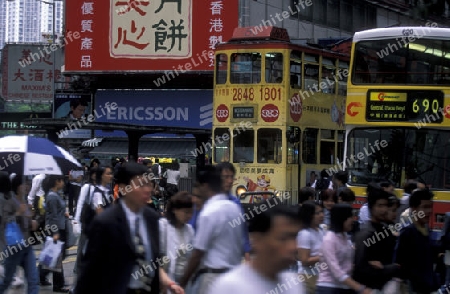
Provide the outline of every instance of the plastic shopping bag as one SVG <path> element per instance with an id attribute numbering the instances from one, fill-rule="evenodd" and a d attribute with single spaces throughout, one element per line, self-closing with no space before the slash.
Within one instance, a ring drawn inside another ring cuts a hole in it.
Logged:
<path id="1" fill-rule="evenodd" d="M 76 236 L 75 235 L 73 231 L 73 226 L 71 220 L 67 219 L 66 220 L 66 225 L 65 223 L 66 231 L 66 247 L 69 248 L 76 245 L 78 237 Z"/>
<path id="2" fill-rule="evenodd" d="M 43 269 L 47 269 L 51 271 L 55 271 L 59 272 L 62 271 L 62 251 L 64 247 L 64 242 L 58 241 L 54 242 L 52 237 L 47 237 L 44 247 L 39 257 L 39 261 Z"/>
<path id="3" fill-rule="evenodd" d="M 78 222 L 72 221 L 73 233 L 74 234 L 76 238 L 80 237 L 81 233 L 81 224 Z"/>

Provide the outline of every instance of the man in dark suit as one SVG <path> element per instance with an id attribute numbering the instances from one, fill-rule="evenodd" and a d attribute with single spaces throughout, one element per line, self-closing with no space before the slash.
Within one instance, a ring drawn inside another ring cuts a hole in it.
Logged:
<path id="1" fill-rule="evenodd" d="M 130 162 L 120 166 L 115 175 L 121 197 L 117 204 L 112 206 L 94 218 L 91 229 L 88 236 L 87 247 L 81 262 L 81 268 L 74 293 L 79 294 L 160 294 L 160 280 L 159 269 L 162 264 L 159 254 L 159 240 L 158 215 L 147 207 L 147 202 L 150 198 L 155 183 L 150 180 L 152 175 L 147 173 L 147 168 L 140 164 Z M 172 290 L 178 287 L 175 283 L 170 282 L 166 285 Z"/>

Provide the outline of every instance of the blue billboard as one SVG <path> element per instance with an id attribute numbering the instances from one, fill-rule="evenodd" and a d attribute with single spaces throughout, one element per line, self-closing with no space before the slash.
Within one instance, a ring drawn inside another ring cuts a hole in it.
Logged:
<path id="1" fill-rule="evenodd" d="M 98 122 L 118 123 L 130 125 L 155 126 L 182 127 L 212 130 L 213 109 L 213 94 L 212 90 L 97 90 L 95 97 L 95 120 Z M 112 132 L 101 132 L 106 136 L 111 136 Z"/>

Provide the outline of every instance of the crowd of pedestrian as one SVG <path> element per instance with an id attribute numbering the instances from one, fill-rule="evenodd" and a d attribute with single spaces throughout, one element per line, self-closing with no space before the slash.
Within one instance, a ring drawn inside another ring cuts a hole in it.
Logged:
<path id="1" fill-rule="evenodd" d="M 17 266 L 23 266 L 28 293 L 38 293 L 40 287 L 53 285 L 53 292 L 85 294 L 139 294 L 173 293 L 206 294 L 244 293 L 248 294 L 275 293 L 342 294 L 367 293 L 405 293 L 430 294 L 450 283 L 450 271 L 436 265 L 444 263 L 445 255 L 450 260 L 450 213 L 442 234 L 442 242 L 433 241 L 428 227 L 433 195 L 419 180 L 408 180 L 404 186 L 404 194 L 400 200 L 395 194 L 394 185 L 388 181 L 371 183 L 367 186 L 367 203 L 361 208 L 358 219 L 352 207 L 356 196 L 346 185 L 348 174 L 339 172 L 331 177 L 324 173 L 308 187 L 300 188 L 298 206 L 287 205 L 270 198 L 245 210 L 238 199 L 231 192 L 236 175 L 234 165 L 226 163 L 198 168 L 192 192 L 178 191 L 179 167 L 176 163 L 163 172 L 150 160 L 139 163 L 122 161 L 113 167 L 93 163 L 87 173 L 71 172 L 69 179 L 69 188 L 69 206 L 64 199 L 65 176 L 47 175 L 35 175 L 28 197 L 21 176 L 0 173 L 0 248 L 8 248 L 5 232 L 11 221 L 17 222 L 25 239 L 40 227 L 50 226 L 55 229 L 48 234 L 55 241 L 66 241 L 68 224 L 81 225 L 75 268 L 76 280 L 70 289 L 66 285 L 63 271 L 53 271 L 52 283 L 47 278 L 49 270 L 36 265 L 33 247 L 29 246 L 6 258 L 4 262 L 4 278 L 0 280 L 0 294 L 4 293 L 13 281 Z M 166 205 L 164 211 L 155 202 L 159 184 L 166 179 Z M 255 212 L 250 219 L 236 226 L 235 221 L 251 210 Z M 62 255 L 63 260 L 67 249 L 63 247 Z"/>

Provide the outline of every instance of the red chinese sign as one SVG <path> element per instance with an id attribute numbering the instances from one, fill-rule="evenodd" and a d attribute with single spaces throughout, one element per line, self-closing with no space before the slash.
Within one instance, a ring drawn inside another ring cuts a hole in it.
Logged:
<path id="1" fill-rule="evenodd" d="M 55 83 L 66 81 L 61 74 L 61 64 L 62 54 L 61 50 L 52 51 L 48 45 L 14 44 L 6 44 L 3 50 L 2 57 L 2 97 L 6 100 L 53 100 L 53 96 Z"/>
<path id="2" fill-rule="evenodd" d="M 66 34 L 79 32 L 80 37 L 66 44 L 65 61 L 65 68 L 66 72 L 119 71 L 132 71 L 179 70 L 180 66 L 192 71 L 212 70 L 214 66 L 214 61 L 213 51 L 217 43 L 227 41 L 232 35 L 234 28 L 238 26 L 238 0 L 101 0 L 97 1 L 89 0 L 74 0 L 67 2 L 67 12 L 66 19 L 67 29 Z M 109 13 L 104 13 L 107 8 Z"/>

